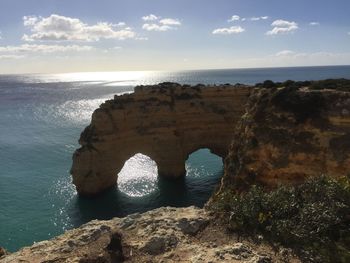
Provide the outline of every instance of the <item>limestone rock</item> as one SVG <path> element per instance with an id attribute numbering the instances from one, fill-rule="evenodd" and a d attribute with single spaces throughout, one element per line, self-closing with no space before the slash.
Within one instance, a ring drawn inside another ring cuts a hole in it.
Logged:
<path id="1" fill-rule="evenodd" d="M 4 256 L 8 254 L 6 250 L 4 248 L 0 247 L 0 259 L 3 255 Z"/>
<path id="2" fill-rule="evenodd" d="M 183 233 L 193 235 L 197 234 L 200 230 L 204 229 L 205 227 L 209 222 L 206 218 L 201 217 L 190 221 L 186 218 L 184 218 L 180 219 L 178 225 L 177 225 L 181 230 Z"/>
<path id="3" fill-rule="evenodd" d="M 216 262 L 271 262 L 267 260 L 280 260 L 279 255 L 275 256 L 272 248 L 265 244 L 259 245 L 253 244 L 248 241 L 237 242 L 236 237 L 232 235 L 228 235 L 225 230 L 214 224 L 207 222 L 213 222 L 213 218 L 204 210 L 195 207 L 179 208 L 164 207 L 141 214 L 130 215 L 124 218 L 116 218 L 106 221 L 94 220 L 76 229 L 70 230 L 64 234 L 53 239 L 36 243 L 30 247 L 24 248 L 16 252 L 0 258 L 1 263 L 26 262 L 30 263 L 53 262 L 57 263 L 70 262 L 89 263 L 102 262 L 106 263 L 127 262 L 195 262 L 199 263 Z M 296 259 L 292 258 L 293 262 L 300 262 Z"/>
<path id="4" fill-rule="evenodd" d="M 228 187 L 244 190 L 252 184 L 259 184 L 271 189 L 280 184 L 296 184 L 303 182 L 305 178 L 325 174 L 335 177 L 345 176 L 349 173 L 350 163 L 350 117 L 347 113 L 350 109 L 350 92 L 330 90 L 314 91 L 306 88 L 299 90 L 284 88 L 280 89 L 255 89 L 249 99 L 246 111 L 237 127 L 225 164 L 225 172 L 220 191 Z"/>
<path id="5" fill-rule="evenodd" d="M 81 146 L 74 154 L 71 172 L 75 186 L 80 194 L 91 195 L 96 194 L 116 184 L 118 174 L 127 160 L 137 153 L 145 154 L 154 160 L 158 167 L 158 172 L 161 176 L 176 177 L 185 175 L 185 162 L 191 153 L 202 148 L 208 148 L 212 152 L 225 159 L 237 123 L 243 114 L 248 97 L 252 88 L 247 86 L 233 86 L 229 85 L 211 86 L 199 85 L 195 86 L 181 85 L 173 83 L 164 83 L 154 86 L 137 86 L 134 93 L 117 96 L 112 100 L 106 101 L 93 113 L 91 123 L 82 133 L 79 142 Z"/>

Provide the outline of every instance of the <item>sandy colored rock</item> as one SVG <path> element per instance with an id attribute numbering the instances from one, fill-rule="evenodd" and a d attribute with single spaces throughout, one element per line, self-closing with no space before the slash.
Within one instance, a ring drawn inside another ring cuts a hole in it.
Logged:
<path id="1" fill-rule="evenodd" d="M 138 153 L 146 154 L 157 163 L 159 176 L 176 177 L 185 176 L 185 162 L 191 153 L 202 148 L 208 148 L 213 153 L 225 159 L 237 123 L 243 114 L 251 88 L 246 86 L 234 86 L 230 85 L 210 86 L 199 85 L 195 86 L 183 86 L 173 83 L 164 83 L 153 86 L 137 86 L 134 93 L 117 96 L 112 100 L 106 101 L 93 113 L 91 123 L 81 135 L 79 142 L 81 146 L 74 154 L 71 172 L 75 186 L 80 194 L 90 195 L 98 193 L 116 184 L 118 173 L 129 158 Z"/>
<path id="2" fill-rule="evenodd" d="M 262 185 L 268 188 L 273 188 L 280 184 L 297 184 L 304 181 L 308 177 L 319 176 L 323 174 L 334 177 L 341 177 L 349 174 L 350 166 L 350 114 L 350 92 L 330 90 L 313 91 L 306 88 L 298 90 L 283 88 L 281 89 L 255 89 L 249 99 L 246 111 L 237 127 L 225 165 L 225 172 L 222 182 L 220 192 L 228 187 L 238 189 L 245 189 L 254 184 Z"/>
<path id="3" fill-rule="evenodd" d="M 0 259 L 1 263 L 27 262 L 32 263 L 56 262 L 54 263 L 73 262 L 83 263 L 92 262 L 134 262 L 138 263 L 149 262 L 186 262 L 190 263 L 227 262 L 248 262 L 252 263 L 273 262 L 281 262 L 288 256 L 291 262 L 299 262 L 292 254 L 282 256 L 275 253 L 268 244 L 255 244 L 245 240 L 238 241 L 236 236 L 225 231 L 220 224 L 216 224 L 214 219 L 207 211 L 195 207 L 181 208 L 164 207 L 141 214 L 135 214 L 122 218 L 116 218 L 106 221 L 94 220 L 76 229 L 68 231 L 64 234 L 48 241 L 39 242 L 30 247 L 26 247 Z M 189 232 L 187 227 L 182 227 L 185 220 L 187 225 L 194 226 Z"/>
<path id="4" fill-rule="evenodd" d="M 8 254 L 6 250 L 4 248 L 0 247 L 0 259 L 3 255 L 4 256 Z"/>

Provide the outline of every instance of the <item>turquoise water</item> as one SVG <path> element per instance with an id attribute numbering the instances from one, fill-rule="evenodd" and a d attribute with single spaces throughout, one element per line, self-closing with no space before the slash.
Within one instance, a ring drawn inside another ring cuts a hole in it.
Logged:
<path id="1" fill-rule="evenodd" d="M 104 100 L 112 98 L 114 94 L 120 94 L 131 91 L 136 84 L 153 84 L 165 81 L 172 81 L 191 84 L 238 83 L 252 84 L 268 79 L 283 81 L 288 79 L 303 80 L 346 77 L 350 79 L 350 66 L 342 67 L 321 67 L 299 68 L 219 70 L 171 72 L 133 72 L 87 73 L 45 75 L 0 75 L 0 245 L 12 251 L 26 245 L 55 236 L 70 228 L 78 226 L 92 219 L 106 219 L 139 211 L 144 211 L 164 205 L 181 206 L 195 205 L 202 206 L 207 200 L 222 176 L 222 160 L 203 149 L 192 154 L 186 164 L 188 172 L 186 177 L 177 181 L 158 180 L 156 168 L 152 160 L 143 155 L 137 155 L 127 162 L 119 176 L 118 187 L 95 199 L 78 198 L 71 182 L 69 172 L 72 154 L 78 146 L 77 142 L 81 131 L 90 121 L 91 114 Z"/>

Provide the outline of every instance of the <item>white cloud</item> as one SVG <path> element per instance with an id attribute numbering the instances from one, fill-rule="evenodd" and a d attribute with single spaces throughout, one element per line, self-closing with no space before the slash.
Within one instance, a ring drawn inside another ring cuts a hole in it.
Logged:
<path id="1" fill-rule="evenodd" d="M 24 25 L 30 28 L 31 32 L 30 36 L 26 34 L 21 38 L 25 41 L 37 41 L 35 40 L 44 41 L 97 41 L 101 39 L 117 39 L 122 40 L 130 38 L 135 38 L 136 34 L 130 27 L 116 29 L 116 27 L 124 27 L 126 23 L 122 22 L 117 24 L 113 24 L 105 22 L 100 22 L 96 24 L 92 25 L 85 24 L 79 19 L 52 14 L 50 17 L 23 16 Z"/>
<path id="2" fill-rule="evenodd" d="M 294 51 L 288 50 L 283 50 L 278 52 L 274 55 L 278 57 L 287 56 L 295 55 L 296 53 Z"/>
<path id="3" fill-rule="evenodd" d="M 59 52 L 80 51 L 89 51 L 93 49 L 94 48 L 90 46 L 70 45 L 49 45 L 27 44 L 21 44 L 23 45 L 13 46 L 0 46 L 0 54 L 7 55 L 11 55 L 21 53 L 19 54 L 26 53 L 53 53 Z"/>
<path id="4" fill-rule="evenodd" d="M 262 18 L 258 17 L 253 17 L 249 19 L 252 21 L 258 21 Z"/>
<path id="5" fill-rule="evenodd" d="M 261 16 L 259 17 L 251 17 L 250 20 L 253 21 L 267 20 L 269 17 L 267 16 Z"/>
<path id="6" fill-rule="evenodd" d="M 181 22 L 179 20 L 170 18 L 164 18 L 166 19 L 161 19 L 159 22 L 164 25 L 173 25 L 177 26 L 181 25 Z"/>
<path id="7" fill-rule="evenodd" d="M 25 26 L 32 26 L 36 24 L 38 20 L 38 17 L 34 16 L 25 16 L 23 17 L 24 25 Z"/>
<path id="8" fill-rule="evenodd" d="M 240 20 L 240 16 L 236 15 L 234 15 L 227 21 L 230 22 L 239 21 Z"/>
<path id="9" fill-rule="evenodd" d="M 150 31 L 164 31 L 173 30 L 178 28 L 178 26 L 181 26 L 181 22 L 177 19 L 169 18 L 165 18 L 160 20 L 159 21 L 159 22 L 146 23 L 141 27 L 145 30 Z"/>
<path id="10" fill-rule="evenodd" d="M 310 22 L 309 25 L 312 26 L 317 26 L 321 24 L 318 22 Z"/>
<path id="11" fill-rule="evenodd" d="M 172 29 L 172 27 L 165 25 L 151 24 L 145 23 L 147 24 L 143 24 L 142 28 L 145 30 L 150 31 L 167 31 L 171 29 Z"/>
<path id="12" fill-rule="evenodd" d="M 274 27 L 273 28 L 272 30 L 267 32 L 266 34 L 269 35 L 274 35 L 286 33 L 290 33 L 295 31 L 298 29 L 298 25 L 296 22 L 292 21 L 292 22 L 279 19 L 281 20 L 276 20 L 270 25 Z"/>
<path id="13" fill-rule="evenodd" d="M 224 34 L 222 35 L 236 34 L 241 33 L 245 31 L 245 29 L 240 26 L 231 26 L 233 27 L 225 28 L 219 28 L 212 31 L 212 34 Z"/>
<path id="14" fill-rule="evenodd" d="M 151 14 L 147 16 L 143 16 L 142 19 L 142 20 L 147 21 L 154 21 L 159 19 L 160 18 L 153 14 Z"/>
<path id="15" fill-rule="evenodd" d="M 115 25 L 115 26 L 120 27 L 125 27 L 126 25 L 126 23 L 124 22 L 120 22 L 116 24 Z"/>
<path id="16" fill-rule="evenodd" d="M 243 22 L 247 20 L 253 21 L 266 20 L 270 17 L 268 16 L 264 16 L 254 17 L 248 18 L 248 19 L 244 17 L 242 19 L 241 17 L 237 15 L 233 15 L 230 19 L 227 20 L 228 22 L 243 21 Z"/>

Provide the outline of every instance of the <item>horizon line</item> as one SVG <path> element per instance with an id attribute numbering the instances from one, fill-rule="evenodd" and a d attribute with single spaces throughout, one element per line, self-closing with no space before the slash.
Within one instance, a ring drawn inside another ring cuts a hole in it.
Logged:
<path id="1" fill-rule="evenodd" d="M 329 65 L 310 65 L 288 66 L 277 66 L 255 67 L 238 67 L 216 68 L 202 68 L 194 69 L 172 70 L 160 70 L 156 69 L 152 70 L 153 69 L 147 70 L 127 70 L 129 69 L 121 70 L 111 70 L 103 71 L 105 70 L 97 71 L 81 71 L 59 72 L 54 72 L 48 73 L 50 72 L 42 73 L 38 72 L 34 73 L 0 73 L 0 76 L 11 75 L 55 75 L 66 74 L 89 73 L 102 73 L 125 72 L 173 72 L 200 71 L 204 71 L 227 70 L 251 70 L 262 69 L 297 68 L 310 68 L 315 67 L 313 68 L 320 67 L 349 67 L 350 65 L 350 64 L 333 64 Z"/>

